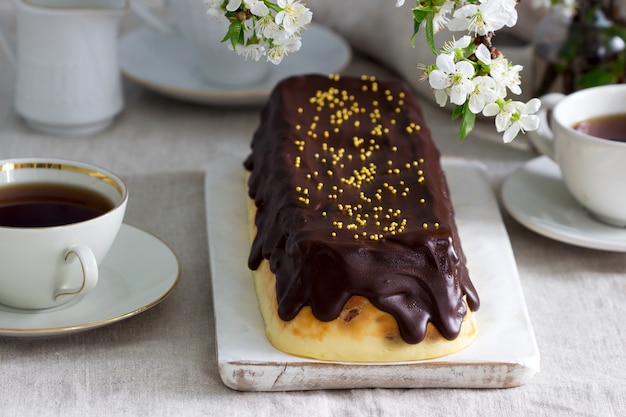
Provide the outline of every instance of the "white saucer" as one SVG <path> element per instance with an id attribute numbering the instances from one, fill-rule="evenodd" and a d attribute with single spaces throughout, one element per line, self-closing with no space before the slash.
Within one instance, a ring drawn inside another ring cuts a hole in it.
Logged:
<path id="1" fill-rule="evenodd" d="M 620 252 L 626 252 L 626 229 L 609 226 L 594 219 L 571 195 L 562 181 L 560 171 L 556 163 L 543 155 L 528 162 L 504 181 L 502 188 L 502 199 L 505 207 L 512 217 L 531 230 L 555 240 L 587 248 Z"/>
<path id="2" fill-rule="evenodd" d="M 79 298 L 64 305 L 43 311 L 18 310 L 0 305 L 0 336 L 16 336 L 20 337 L 49 336 L 86 330 L 111 324 L 138 314 L 156 305 L 170 294 L 178 282 L 180 274 L 180 266 L 177 257 L 166 244 L 154 236 L 128 225 L 122 225 L 118 236 L 101 267 L 99 282 L 94 290 Z"/>
<path id="3" fill-rule="evenodd" d="M 275 85 L 282 79 L 292 75 L 306 73 L 319 73 L 323 74 L 338 73 L 347 66 L 351 59 L 352 54 L 349 44 L 339 35 L 327 28 L 318 24 L 312 24 L 303 32 L 301 50 L 285 58 L 282 63 L 274 67 L 268 77 L 257 84 L 244 86 L 239 89 L 209 84 L 202 76 L 197 56 L 194 52 L 193 47 L 176 35 L 160 32 L 148 26 L 144 26 L 124 36 L 120 43 L 120 64 L 122 72 L 126 77 L 152 90 L 174 98 L 205 104 L 235 105 L 263 103 Z"/>

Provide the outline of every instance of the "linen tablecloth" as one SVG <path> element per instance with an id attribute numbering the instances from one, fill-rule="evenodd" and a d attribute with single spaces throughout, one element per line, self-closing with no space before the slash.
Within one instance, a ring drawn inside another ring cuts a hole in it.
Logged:
<path id="1" fill-rule="evenodd" d="M 479 390 L 465 389 L 373 389 L 264 393 L 242 393 L 223 386 L 217 370 L 211 279 L 205 218 L 204 171 L 209 161 L 227 154 L 243 160 L 259 117 L 259 107 L 225 107 L 196 105 L 163 97 L 127 80 L 124 85 L 126 107 L 110 129 L 91 137 L 75 138 L 50 137 L 30 130 L 12 109 L 15 75 L 3 53 L 0 57 L 0 157 L 39 156 L 70 158 L 105 166 L 125 178 L 131 193 L 125 222 L 157 236 L 173 248 L 183 266 L 180 281 L 173 293 L 155 308 L 121 322 L 89 331 L 44 338 L 0 337 L 0 416 L 112 416 L 121 415 L 144 416 L 178 415 L 191 416 L 439 416 L 626 416 L 626 334 L 624 320 L 626 313 L 626 254 L 591 250 L 560 243 L 531 232 L 503 213 L 519 271 L 523 290 L 541 354 L 541 371 L 524 386 L 510 389 Z M 498 193 L 503 179 L 536 155 L 523 137 L 510 145 L 503 145 L 488 121 L 481 120 L 476 130 L 462 143 L 456 139 L 457 127 L 449 122 L 449 114 L 424 99 L 424 110 L 442 154 L 479 160 L 486 165 L 494 193 Z M 358 75 L 364 73 L 385 77 L 397 75 L 358 55 L 345 73 Z M 13 6 L 2 0 L 0 20 L 6 29 L 14 28 Z M 130 15 L 123 20 L 122 31 L 139 23 Z"/>

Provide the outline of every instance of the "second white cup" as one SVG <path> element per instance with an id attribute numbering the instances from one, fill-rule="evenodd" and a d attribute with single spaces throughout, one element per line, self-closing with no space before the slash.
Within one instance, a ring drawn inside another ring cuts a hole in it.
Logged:
<path id="1" fill-rule="evenodd" d="M 585 89 L 568 95 L 554 93 L 542 97 L 542 108 L 538 114 L 543 119 L 540 129 L 534 132 L 528 132 L 530 139 L 539 150 L 556 161 L 560 168 L 564 182 L 574 198 L 596 218 L 611 225 L 622 227 L 626 225 L 626 83 Z M 608 128 L 610 124 L 617 124 L 617 135 L 597 133 Z M 551 111 L 551 123 L 548 123 L 548 115 Z"/>
<path id="2" fill-rule="evenodd" d="M 134 11 L 150 25 L 158 30 L 168 32 L 176 36 L 180 36 L 194 48 L 198 57 L 199 70 L 206 82 L 229 88 L 249 86 L 262 81 L 268 77 L 272 66 L 263 59 L 259 61 L 247 60 L 229 48 L 229 42 L 221 42 L 227 32 L 229 23 L 225 16 L 220 19 L 207 14 L 208 7 L 203 0 L 177 0 L 167 2 L 171 22 L 161 18 L 142 5 L 141 0 L 135 0 L 131 3 Z"/>

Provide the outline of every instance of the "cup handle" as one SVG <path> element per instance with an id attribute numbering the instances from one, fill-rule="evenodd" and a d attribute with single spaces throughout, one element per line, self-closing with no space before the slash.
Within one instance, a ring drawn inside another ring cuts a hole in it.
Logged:
<path id="1" fill-rule="evenodd" d="M 540 97 L 542 105 L 537 114 L 540 119 L 539 128 L 535 131 L 531 131 L 527 132 L 530 140 L 534 147 L 541 153 L 549 157 L 550 159 L 555 160 L 554 143 L 554 135 L 549 123 L 549 114 L 559 102 L 563 100 L 567 95 L 560 93 L 550 93 Z"/>
<path id="2" fill-rule="evenodd" d="M 177 30 L 173 26 L 169 24 L 160 17 L 155 14 L 137 0 L 131 0 L 131 9 L 145 22 L 149 25 L 158 30 L 162 32 L 172 34 L 176 34 Z"/>
<path id="3" fill-rule="evenodd" d="M 64 258 L 66 263 L 71 263 L 77 258 L 80 262 L 83 274 L 83 278 L 81 286 L 75 289 L 60 288 L 54 296 L 55 301 L 59 296 L 72 295 L 76 295 L 82 293 L 86 293 L 92 290 L 96 286 L 98 279 L 98 268 L 95 256 L 91 250 L 87 246 L 79 245 L 71 248 L 67 251 Z"/>

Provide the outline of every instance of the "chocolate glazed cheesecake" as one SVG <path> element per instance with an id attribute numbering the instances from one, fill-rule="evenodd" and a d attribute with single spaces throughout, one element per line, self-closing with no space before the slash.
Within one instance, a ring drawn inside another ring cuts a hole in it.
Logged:
<path id="1" fill-rule="evenodd" d="M 286 79 L 275 88 L 262 112 L 261 121 L 252 141 L 252 151 L 244 164 L 249 173 L 250 227 L 252 242 L 248 264 L 254 272 L 256 289 L 269 340 L 276 348 L 291 354 L 323 360 L 367 362 L 408 361 L 436 357 L 458 351 L 471 343 L 477 332 L 473 314 L 479 307 L 479 299 L 469 276 L 439 155 L 416 98 L 406 84 L 397 80 L 380 81 L 372 77 L 350 77 L 307 75 Z"/>

